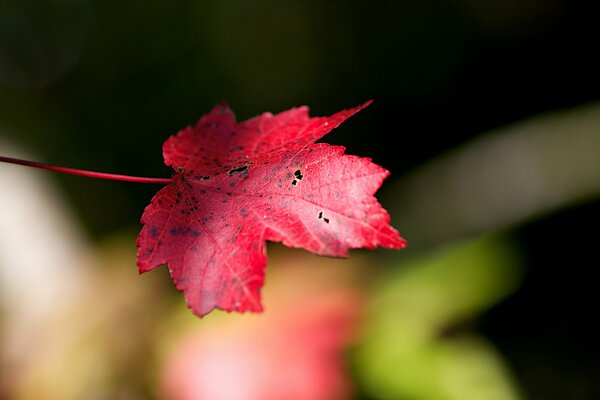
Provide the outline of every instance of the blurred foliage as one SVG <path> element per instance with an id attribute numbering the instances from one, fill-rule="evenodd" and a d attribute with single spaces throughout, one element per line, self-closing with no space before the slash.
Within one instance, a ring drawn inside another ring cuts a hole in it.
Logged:
<path id="1" fill-rule="evenodd" d="M 370 304 L 371 311 L 364 325 L 364 337 L 355 350 L 355 366 L 358 380 L 362 383 L 368 394 L 378 399 L 478 400 L 493 399 L 519 399 L 518 391 L 501 357 L 490 343 L 477 334 L 473 326 L 479 315 L 514 291 L 519 282 L 520 262 L 517 250 L 505 238 L 492 236 L 444 248 L 402 264 L 399 270 L 386 277 L 373 294 Z"/>

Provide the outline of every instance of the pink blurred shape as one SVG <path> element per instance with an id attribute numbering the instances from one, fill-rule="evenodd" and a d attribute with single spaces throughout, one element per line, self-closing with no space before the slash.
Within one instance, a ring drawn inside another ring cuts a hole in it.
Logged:
<path id="1" fill-rule="evenodd" d="M 166 361 L 161 379 L 161 391 L 166 398 L 176 400 L 199 400 L 204 399 L 237 400 L 330 400 L 350 398 L 352 390 L 344 365 L 343 352 L 355 337 L 360 299 L 355 291 L 348 288 L 299 300 L 277 310 L 270 310 L 263 315 L 242 316 L 233 320 L 227 315 L 227 321 L 209 321 L 217 324 L 201 325 L 181 340 Z"/>

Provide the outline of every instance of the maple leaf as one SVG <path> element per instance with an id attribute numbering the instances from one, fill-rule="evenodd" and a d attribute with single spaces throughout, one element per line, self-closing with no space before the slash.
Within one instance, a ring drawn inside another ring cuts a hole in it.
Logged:
<path id="1" fill-rule="evenodd" d="M 306 106 L 291 109 L 275 115 L 267 113 L 237 124 L 233 113 L 225 103 L 219 104 L 193 126 L 188 126 L 164 142 L 163 151 L 165 164 L 174 168 L 173 182 L 160 190 L 145 209 L 141 219 L 143 226 L 137 240 L 137 263 L 141 274 L 166 263 L 177 290 L 183 291 L 188 305 L 196 315 L 203 316 L 215 308 L 227 311 L 261 311 L 260 290 L 263 285 L 266 260 L 266 241 L 276 241 L 290 247 L 301 247 L 316 254 L 337 257 L 347 257 L 348 249 L 385 247 L 399 249 L 407 243 L 389 223 L 390 217 L 373 195 L 390 172 L 368 159 L 344 154 L 344 147 L 315 142 L 351 116 L 369 105 L 370 101 L 357 107 L 341 111 L 329 117 L 310 117 Z"/>

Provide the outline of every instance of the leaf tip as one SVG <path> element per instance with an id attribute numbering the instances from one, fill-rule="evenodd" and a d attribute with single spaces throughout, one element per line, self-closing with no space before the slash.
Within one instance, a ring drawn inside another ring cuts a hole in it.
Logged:
<path id="1" fill-rule="evenodd" d="M 229 114 L 233 114 L 233 112 L 228 103 L 229 102 L 227 102 L 223 100 L 215 105 L 210 113 L 214 113 L 218 115 Z"/>

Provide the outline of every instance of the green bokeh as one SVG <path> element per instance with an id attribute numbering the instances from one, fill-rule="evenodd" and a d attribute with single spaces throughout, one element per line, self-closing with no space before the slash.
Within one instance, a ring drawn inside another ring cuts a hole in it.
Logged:
<path id="1" fill-rule="evenodd" d="M 478 316 L 510 294 L 518 286 L 521 266 L 518 252 L 510 242 L 500 237 L 487 237 L 468 242 L 454 245 L 399 265 L 397 272 L 387 277 L 377 288 L 372 301 L 370 317 L 366 324 L 363 339 L 353 353 L 356 373 L 367 394 L 379 399 L 467 400 L 513 400 L 521 398 L 503 359 L 485 338 L 477 334 L 476 325 Z"/>

